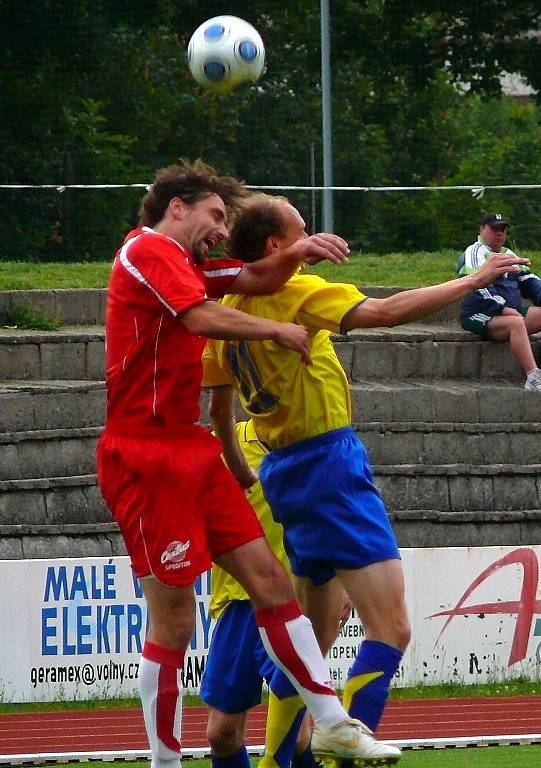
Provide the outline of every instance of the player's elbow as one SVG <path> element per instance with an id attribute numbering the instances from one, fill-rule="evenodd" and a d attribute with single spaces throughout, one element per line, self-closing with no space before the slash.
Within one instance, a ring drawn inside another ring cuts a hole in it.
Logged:
<path id="1" fill-rule="evenodd" d="M 209 336 L 214 329 L 214 325 L 212 321 L 212 314 L 209 310 L 209 301 L 206 300 L 195 305 L 178 315 L 179 319 L 187 329 L 191 333 L 195 335 Z"/>
<path id="2" fill-rule="evenodd" d="M 378 300 L 374 310 L 377 321 L 374 325 L 377 327 L 394 327 L 404 322 L 404 311 L 396 304 L 394 295 L 387 298 Z"/>
<path id="3" fill-rule="evenodd" d="M 392 306 L 388 305 L 385 299 L 367 299 L 365 302 L 346 315 L 343 319 L 342 324 L 342 330 L 348 331 L 357 328 L 365 328 L 392 327 L 399 324 L 400 320 L 396 312 L 394 312 Z"/>

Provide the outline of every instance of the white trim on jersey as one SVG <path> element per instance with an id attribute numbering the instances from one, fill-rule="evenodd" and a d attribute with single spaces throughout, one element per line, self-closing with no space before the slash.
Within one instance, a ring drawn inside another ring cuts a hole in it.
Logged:
<path id="1" fill-rule="evenodd" d="M 243 267 L 240 266 L 233 267 L 224 268 L 216 269 L 203 269 L 203 273 L 208 279 L 234 275 L 238 275 Z"/>
<path id="2" fill-rule="evenodd" d="M 492 317 L 482 313 L 477 313 L 473 315 L 472 314 L 471 319 L 476 320 L 477 320 L 484 323 L 489 321 L 493 318 Z"/>
<path id="3" fill-rule="evenodd" d="M 129 247 L 142 235 L 140 233 L 133 238 L 127 241 L 120 250 L 119 255 L 120 262 L 125 269 L 142 284 L 151 290 L 159 301 L 171 312 L 174 317 L 177 317 L 177 311 L 172 307 L 165 300 L 146 279 L 138 269 L 129 261 L 128 254 Z"/>
<path id="4" fill-rule="evenodd" d="M 158 330 L 156 336 L 154 356 L 153 390 L 154 394 L 153 399 L 153 404 L 152 408 L 154 417 L 156 415 L 157 393 L 157 380 L 158 358 L 158 347 L 159 337 L 163 321 L 163 314 L 161 314 Z"/>

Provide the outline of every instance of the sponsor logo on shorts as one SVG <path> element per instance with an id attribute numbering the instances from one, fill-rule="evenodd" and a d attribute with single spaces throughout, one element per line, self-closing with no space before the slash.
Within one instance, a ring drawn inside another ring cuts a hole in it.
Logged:
<path id="1" fill-rule="evenodd" d="M 174 541 L 169 544 L 161 555 L 161 562 L 167 570 L 187 567 L 191 564 L 189 560 L 185 560 L 188 549 L 190 545 L 190 540 L 184 543 L 178 541 Z"/>

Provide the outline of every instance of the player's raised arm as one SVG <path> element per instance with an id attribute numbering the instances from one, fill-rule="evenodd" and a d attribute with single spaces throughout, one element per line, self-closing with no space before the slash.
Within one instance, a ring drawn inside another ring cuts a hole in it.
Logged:
<path id="1" fill-rule="evenodd" d="M 439 310 L 459 300 L 468 294 L 490 284 L 505 272 L 520 269 L 520 265 L 529 263 L 528 259 L 520 258 L 512 254 L 495 254 L 475 273 L 436 285 L 404 291 L 383 299 L 368 298 L 345 315 L 342 321 L 342 330 L 346 331 L 354 328 L 389 327 L 418 320 Z"/>
<path id="2" fill-rule="evenodd" d="M 305 328 L 293 323 L 284 323 L 257 317 L 222 305 L 211 301 L 204 301 L 189 308 L 178 316 L 181 321 L 191 333 L 212 338 L 230 340 L 238 339 L 255 340 L 271 340 L 283 347 L 298 352 L 305 364 L 310 364 L 310 355 L 308 334 Z"/>

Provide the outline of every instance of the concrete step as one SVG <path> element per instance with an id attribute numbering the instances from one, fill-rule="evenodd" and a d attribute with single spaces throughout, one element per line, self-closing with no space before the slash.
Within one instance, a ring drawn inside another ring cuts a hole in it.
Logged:
<path id="1" fill-rule="evenodd" d="M 539 509 L 515 511 L 497 510 L 490 512 L 477 510 L 449 515 L 438 510 L 422 510 L 412 509 L 389 513 L 400 547 L 478 546 L 481 541 L 485 545 L 529 546 L 534 541 L 539 541 L 541 532 L 541 513 Z M 0 559 L 10 559 L 105 556 L 126 555 L 126 550 L 115 522 L 86 524 L 26 524 L 0 525 Z"/>
<path id="2" fill-rule="evenodd" d="M 509 512 L 541 509 L 541 464 L 511 465 L 507 464 L 493 465 L 450 464 L 440 465 L 374 464 L 375 481 L 391 513 L 407 510 L 435 510 L 449 516 L 474 510 L 485 512 L 504 510 Z M 111 518 L 97 486 L 95 474 L 0 480 L 0 526 L 15 523 L 21 525 L 111 523 Z"/>
<path id="3" fill-rule="evenodd" d="M 102 431 L 101 427 L 89 427 L 87 428 L 39 430 L 0 433 L 0 480 L 63 476 L 89 474 L 95 472 L 95 449 L 98 438 Z"/>
<path id="4" fill-rule="evenodd" d="M 507 345 L 481 341 L 475 336 L 450 325 L 433 325 L 409 324 L 396 329 L 373 329 L 351 332 L 348 337 L 335 335 L 334 340 L 338 354 L 348 376 L 352 381 L 367 378 L 374 380 L 410 377 L 485 380 L 494 379 L 521 380 L 522 374 Z M 58 331 L 27 331 L 11 329 L 0 329 L 0 370 L 3 380 L 103 380 L 105 376 L 105 335 L 103 326 L 68 326 Z M 541 361 L 541 334 L 531 341 L 537 358 Z"/>
<path id="5" fill-rule="evenodd" d="M 78 380 L 50 381 L 14 381 L 0 381 L 0 398 L 1 426 L 2 432 L 18 432 L 60 429 L 69 429 L 98 427 L 103 425 L 105 420 L 106 394 L 104 381 L 82 381 Z"/>
<path id="6" fill-rule="evenodd" d="M 90 473 L 85 475 L 78 475 L 21 479 L 0 480 L 0 525 L 8 525 L 14 522 L 21 525 L 68 524 L 83 524 L 111 522 L 112 518 L 106 506 L 96 482 L 95 474 Z"/>
<path id="7" fill-rule="evenodd" d="M 117 524 L 113 522 L 80 524 L 26 524 L 0 525 L 0 558 L 5 560 L 18 559 L 46 559 L 66 557 L 107 557 L 127 554 Z"/>
<path id="8" fill-rule="evenodd" d="M 56 289 L 54 290 L 34 290 L 0 291 L 0 316 L 8 311 L 15 305 L 36 309 L 50 317 L 57 318 L 61 323 L 69 325 L 98 325 L 104 323 L 106 302 L 106 289 Z M 429 321 L 438 322 L 456 322 L 459 315 L 459 308 L 457 303 L 430 316 Z M 376 298 L 384 298 L 402 290 L 394 287 L 372 287 L 366 288 L 360 287 L 364 294 Z"/>
<path id="9" fill-rule="evenodd" d="M 397 512 L 401 510 L 435 510 L 450 515 L 474 510 L 492 512 L 499 510 L 514 511 L 535 510 L 541 508 L 541 464 L 492 464 L 488 465 L 458 464 L 431 465 L 403 464 L 385 465 L 376 464 L 373 466 L 375 481 L 390 512 Z"/>
<path id="10" fill-rule="evenodd" d="M 524 422 L 520 424 L 498 423 L 473 424 L 460 422 L 435 422 L 372 422 L 357 425 L 357 431 L 367 449 L 373 464 L 453 464 L 457 463 L 478 464 L 512 464 L 526 457 L 529 463 L 541 463 L 541 422 Z"/>
<path id="11" fill-rule="evenodd" d="M 443 513 L 438 510 L 424 510 L 413 509 L 399 511 L 389 514 L 399 546 L 404 547 L 499 546 L 531 546 L 532 542 L 540 541 L 541 534 L 541 510 L 537 509 L 514 511 L 510 511 L 497 509 L 491 512 L 476 510 L 465 512 Z"/>
<path id="12" fill-rule="evenodd" d="M 505 464 L 512 465 L 521 457 L 527 457 L 529 463 L 541 463 L 541 423 L 506 424 L 502 423 L 484 424 L 408 422 L 400 423 L 390 422 L 384 423 L 373 422 L 357 425 L 357 431 L 367 449 L 372 463 L 385 465 L 404 464 Z M 95 449 L 102 427 L 38 430 L 0 433 L 0 480 L 9 480 L 89 474 L 95 473 Z"/>
<path id="13" fill-rule="evenodd" d="M 105 376 L 104 328 L 99 326 L 65 328 L 58 331 L 43 331 L 8 329 L 3 328 L 0 332 L 0 374 L 3 380 L 74 380 L 103 380 Z"/>
<path id="14" fill-rule="evenodd" d="M 15 306 L 20 306 L 37 310 L 51 318 L 55 318 L 63 324 L 76 325 L 99 325 L 105 323 L 106 289 L 69 289 L 0 291 L 0 316 L 8 312 Z"/>
<path id="15" fill-rule="evenodd" d="M 353 381 L 370 378 L 370 380 L 415 378 L 420 379 L 428 378 L 463 379 L 484 381 L 498 379 L 521 381 L 524 377 L 507 344 L 485 341 L 454 326 L 410 324 L 394 329 L 380 329 L 353 331 L 346 337 L 335 337 L 335 347 L 346 372 Z M 532 347 L 537 359 L 541 363 L 541 334 L 536 334 L 532 339 Z"/>
<path id="16" fill-rule="evenodd" d="M 541 394 L 525 390 L 521 384 L 502 380 L 474 381 L 459 379 L 390 379 L 381 380 L 364 379 L 353 382 L 350 387 L 351 391 L 354 425 L 361 430 L 364 424 L 371 422 L 411 422 L 421 420 L 431 423 L 460 421 L 473 424 L 500 423 L 511 424 L 541 421 Z"/>

